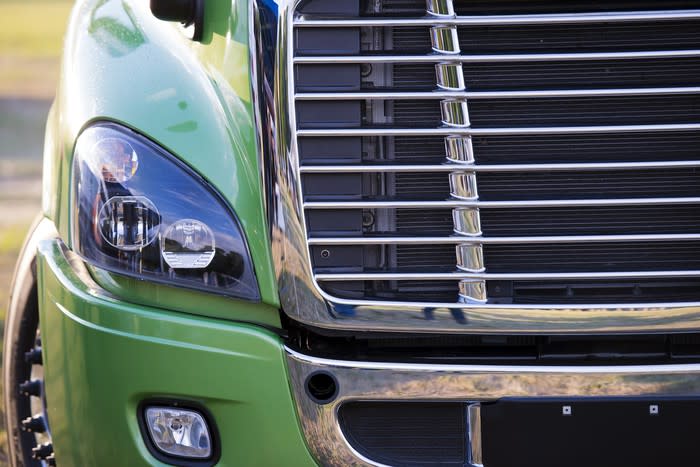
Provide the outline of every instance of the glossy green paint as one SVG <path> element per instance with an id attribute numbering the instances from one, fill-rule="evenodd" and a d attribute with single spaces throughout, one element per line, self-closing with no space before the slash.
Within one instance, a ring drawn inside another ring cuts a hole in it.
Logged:
<path id="1" fill-rule="evenodd" d="M 251 93 L 248 38 L 248 2 L 236 0 L 208 0 L 204 43 L 192 43 L 180 26 L 156 20 L 143 0 L 84 0 L 77 3 L 72 13 L 66 38 L 61 78 L 56 101 L 48 122 L 45 158 L 44 207 L 46 216 L 54 220 L 63 239 L 70 242 L 70 173 L 73 145 L 80 132 L 93 121 L 108 120 L 123 124 L 147 136 L 187 163 L 223 195 L 237 214 L 247 239 L 264 303 L 279 308 L 264 210 Z M 236 314 L 240 303 L 190 291 L 173 294 L 171 288 L 144 282 L 137 284 L 114 277 L 104 285 L 127 300 L 186 311 L 212 310 L 214 316 L 220 316 L 219 311 L 228 310 L 230 319 L 250 320 L 250 313 Z M 279 317 L 265 312 L 259 322 L 279 326 Z M 178 305 L 173 308 L 170 298 L 176 296 Z"/>
<path id="2" fill-rule="evenodd" d="M 160 465 L 147 451 L 137 424 L 137 407 L 142 398 L 163 397 L 196 401 L 208 408 L 216 421 L 222 441 L 222 455 L 219 465 L 256 466 L 300 466 L 315 465 L 303 441 L 288 383 L 282 344 L 274 334 L 252 326 L 128 305 L 110 296 L 91 282 L 82 262 L 66 259 L 59 240 L 47 240 L 40 244 L 37 262 L 40 294 L 40 313 L 48 412 L 57 459 L 60 465 Z"/>
<path id="3" fill-rule="evenodd" d="M 263 303 L 253 303 L 189 289 L 162 285 L 156 286 L 150 282 L 114 274 L 97 268 L 89 267 L 92 275 L 102 288 L 118 297 L 128 297 L 129 302 L 197 315 L 247 322 L 252 322 L 277 328 L 280 327 L 279 309 Z"/>

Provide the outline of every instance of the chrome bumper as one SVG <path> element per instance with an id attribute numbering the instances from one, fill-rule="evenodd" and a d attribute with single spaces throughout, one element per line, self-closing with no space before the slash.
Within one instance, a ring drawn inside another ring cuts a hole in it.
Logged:
<path id="1" fill-rule="evenodd" d="M 476 365 L 441 365 L 365 362 L 331 360 L 307 356 L 286 348 L 288 367 L 301 423 L 309 448 L 321 465 L 382 465 L 362 456 L 351 447 L 343 435 L 337 419 L 338 407 L 351 400 L 445 400 L 470 402 L 471 466 L 481 465 L 479 402 L 508 397 L 529 397 L 644 396 L 652 399 L 656 396 L 700 396 L 700 364 L 629 366 L 511 366 Z M 338 384 L 338 396 L 330 404 L 320 405 L 312 401 L 305 390 L 307 376 L 318 371 L 324 371 L 334 375 Z"/>

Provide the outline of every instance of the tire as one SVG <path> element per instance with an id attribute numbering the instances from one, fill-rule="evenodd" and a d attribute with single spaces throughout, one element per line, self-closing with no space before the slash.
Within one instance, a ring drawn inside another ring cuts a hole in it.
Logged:
<path id="1" fill-rule="evenodd" d="M 43 375 L 41 345 L 39 326 L 39 314 L 35 256 L 37 239 L 30 239 L 24 247 L 16 268 L 5 325 L 3 351 L 3 379 L 6 429 L 8 438 L 10 465 L 19 467 L 55 465 L 50 437 L 43 386 Z"/>

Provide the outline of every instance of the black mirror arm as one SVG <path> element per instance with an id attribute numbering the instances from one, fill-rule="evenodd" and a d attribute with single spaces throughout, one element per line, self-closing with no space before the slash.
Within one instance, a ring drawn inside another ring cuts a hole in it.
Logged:
<path id="1" fill-rule="evenodd" d="M 154 16 L 160 20 L 167 21 L 179 22 L 186 26 L 194 26 L 194 31 L 192 41 L 200 41 L 203 35 L 204 19 L 204 0 L 150 0 L 150 9 Z"/>

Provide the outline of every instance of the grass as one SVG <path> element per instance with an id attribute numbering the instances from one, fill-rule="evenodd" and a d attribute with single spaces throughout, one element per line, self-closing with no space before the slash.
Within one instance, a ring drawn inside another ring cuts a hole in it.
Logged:
<path id="1" fill-rule="evenodd" d="M 73 2 L 68 0 L 0 0 L 0 71 L 0 96 L 49 98 L 53 96 L 59 68 L 59 60 L 66 24 Z"/>
<path id="2" fill-rule="evenodd" d="M 73 2 L 69 0 L 0 0 L 0 282 L 0 326 L 4 323 L 11 279 L 16 259 L 31 221 L 40 208 L 40 190 L 41 158 L 44 126 L 50 102 L 55 93 L 65 28 Z M 7 440 L 4 427 L 4 417 L 0 416 L 0 465 L 7 465 Z M 0 415 L 4 409 L 0 396 Z"/>
<path id="3" fill-rule="evenodd" d="M 19 225 L 11 225 L 4 229 L 0 230 L 0 258 L 7 256 L 13 257 L 18 253 L 27 232 L 28 225 L 23 224 Z"/>
<path id="4" fill-rule="evenodd" d="M 25 238 L 29 224 L 16 224 L 4 227 L 0 226 L 0 283 L 4 286 L 0 288 L 0 319 L 4 323 L 9 296 L 9 287 L 17 256 Z"/>
<path id="5" fill-rule="evenodd" d="M 0 320 L 4 323 L 9 296 L 8 295 L 8 287 L 16 260 L 17 254 L 23 242 L 28 226 L 24 225 L 13 225 L 5 228 L 0 227 L 0 283 L 3 287 L 0 287 Z M 4 416 L 0 418 L 0 464 L 6 465 L 8 461 L 7 437 L 5 430 Z M 0 401 L 2 401 L 4 388 L 0 384 Z"/>
<path id="6" fill-rule="evenodd" d="M 9 286 L 17 257 L 27 231 L 28 225 L 22 224 L 15 224 L 5 227 L 0 226 L 0 320 L 4 324 L 9 297 Z M 5 429 L 4 412 L 4 407 L 1 407 L 0 414 L 0 465 L 7 465 L 8 459 L 7 438 Z M 0 406 L 2 405 L 4 388 L 0 384 Z M 3 203 L 0 199 L 0 205 Z"/>
<path id="7" fill-rule="evenodd" d="M 43 150 L 43 137 L 45 124 L 51 102 L 47 99 L 41 99 L 21 97 L 4 97 L 0 94 L 0 156 L 0 176 L 7 176 L 11 172 L 16 172 L 20 166 L 25 166 L 28 160 L 33 163 L 41 158 Z M 5 191 L 4 187 L 0 185 L 0 191 Z M 26 86 L 23 91 L 28 92 Z"/>
<path id="8" fill-rule="evenodd" d="M 18 188 L 25 186 L 29 188 L 18 192 L 12 189 L 10 194 L 4 188 L 8 185 L 9 179 L 0 173 L 0 223 L 0 326 L 4 324 L 9 298 L 9 289 L 15 264 L 32 218 L 39 209 L 40 200 L 37 195 L 38 191 L 34 188 L 38 182 L 37 176 L 38 172 L 36 161 L 33 170 L 29 168 L 29 164 L 23 164 L 20 177 L 11 176 L 13 184 Z M 4 407 L 2 407 L 2 393 L 4 389 L 0 384 L 0 465 L 7 465 L 7 440 L 4 423 Z M 8 212 L 13 212 L 12 216 L 2 216 Z M 2 343 L 2 334 L 0 334 L 0 346 Z M 0 164 L 0 171 L 4 165 Z"/>
<path id="9" fill-rule="evenodd" d="M 55 58 L 59 56 L 62 48 L 62 39 L 65 29 L 65 25 L 73 2 L 66 0 L 54 1 L 42 0 L 3 0 L 0 4 L 0 9 L 3 13 L 0 17 L 0 54 L 4 56 L 16 56 L 30 58 Z"/>

